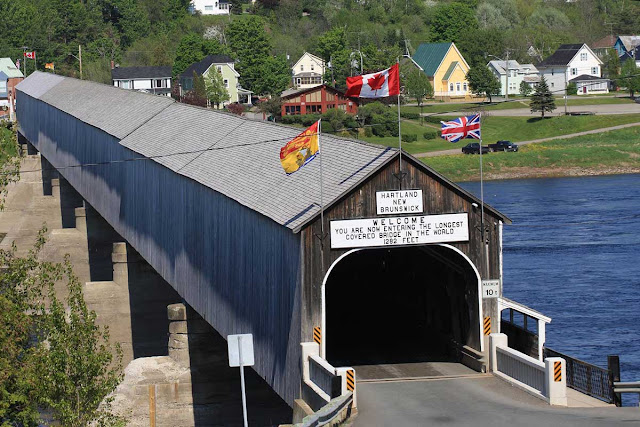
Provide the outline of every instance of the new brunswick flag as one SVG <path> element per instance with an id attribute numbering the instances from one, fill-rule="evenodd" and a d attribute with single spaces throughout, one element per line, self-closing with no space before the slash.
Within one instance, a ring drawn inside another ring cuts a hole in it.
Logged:
<path id="1" fill-rule="evenodd" d="M 319 151 L 318 132 L 320 120 L 304 131 L 286 144 L 280 151 L 280 160 L 285 172 L 290 175 L 314 159 Z"/>

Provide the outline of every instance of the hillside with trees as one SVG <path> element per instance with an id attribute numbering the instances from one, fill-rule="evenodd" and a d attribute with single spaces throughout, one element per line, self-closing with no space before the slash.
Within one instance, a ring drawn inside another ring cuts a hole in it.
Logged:
<path id="1" fill-rule="evenodd" d="M 306 49 L 333 63 L 331 78 L 341 85 L 347 75 L 386 68 L 400 56 L 415 49 L 421 42 L 452 41 L 456 43 L 471 66 L 485 64 L 491 55 L 503 57 L 508 48 L 511 58 L 523 62 L 537 62 L 550 54 L 562 43 L 592 42 L 608 34 L 632 34 L 640 32 L 640 5 L 631 0 L 580 0 L 569 3 L 557 0 L 475 0 L 468 2 L 405 0 L 261 0 L 252 5 L 249 1 L 232 0 L 232 16 L 205 16 L 189 13 L 189 0 L 15 0 L 0 3 L 0 34 L 0 57 L 22 58 L 23 47 L 37 52 L 37 68 L 43 70 L 46 62 L 55 62 L 56 73 L 79 77 L 78 46 L 82 44 L 83 78 L 104 82 L 109 82 L 111 61 L 121 66 L 174 65 L 174 75 L 209 53 L 227 53 L 237 60 L 236 66 L 242 77 L 241 84 L 258 94 L 276 93 L 288 84 L 289 67 Z M 34 69 L 34 61 L 27 59 L 27 73 Z"/>

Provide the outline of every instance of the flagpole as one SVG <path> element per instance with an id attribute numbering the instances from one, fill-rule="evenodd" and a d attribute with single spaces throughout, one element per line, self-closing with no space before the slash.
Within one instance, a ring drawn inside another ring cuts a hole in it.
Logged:
<path id="1" fill-rule="evenodd" d="M 482 252 L 483 268 L 485 271 L 485 278 L 488 278 L 489 271 L 488 270 L 488 262 L 487 255 L 485 250 L 486 246 L 485 239 L 484 211 L 484 201 L 483 178 L 483 173 L 482 150 L 482 130 L 480 133 L 480 144 L 479 148 L 480 160 L 480 176 L 481 208 L 481 228 L 482 248 Z M 483 114 L 479 113 L 479 123 L 481 128 L 482 119 L 482 115 Z"/>
<path id="2" fill-rule="evenodd" d="M 402 165 L 402 148 L 401 125 L 401 120 L 400 97 L 400 92 L 399 88 L 400 84 L 399 79 L 399 75 L 398 76 L 398 91 L 397 100 L 398 122 L 398 127 L 399 149 L 399 189 L 402 190 L 402 182 L 403 178 Z M 397 58 L 398 72 L 399 73 L 399 58 Z"/>
<path id="3" fill-rule="evenodd" d="M 321 246 L 323 246 L 324 234 L 324 214 L 323 191 L 323 167 L 322 162 L 323 154 L 321 150 L 321 118 L 318 121 L 317 140 L 318 138 L 318 150 L 320 166 L 320 204 L 321 210 L 320 214 L 321 220 Z M 322 267 L 324 271 L 324 262 Z"/>

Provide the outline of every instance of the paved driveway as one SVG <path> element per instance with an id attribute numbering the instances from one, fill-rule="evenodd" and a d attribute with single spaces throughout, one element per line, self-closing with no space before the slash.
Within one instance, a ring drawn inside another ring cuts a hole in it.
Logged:
<path id="1" fill-rule="evenodd" d="M 358 415 L 352 424 L 357 427 L 388 426 L 487 426 L 498 427 L 529 426 L 578 426 L 582 427 L 601 426 L 630 426 L 640 425 L 640 410 L 636 408 L 565 408 L 553 407 L 517 388 L 491 375 L 406 381 L 358 382 Z"/>

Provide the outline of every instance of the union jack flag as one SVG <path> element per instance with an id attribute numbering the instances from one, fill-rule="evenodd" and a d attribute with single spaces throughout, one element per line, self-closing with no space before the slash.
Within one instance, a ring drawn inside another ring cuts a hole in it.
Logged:
<path id="1" fill-rule="evenodd" d="M 465 116 L 452 120 L 446 122 L 442 121 L 441 137 L 453 143 L 457 142 L 461 139 L 468 138 L 481 139 L 481 134 L 480 115 L 477 114 L 472 116 Z"/>

